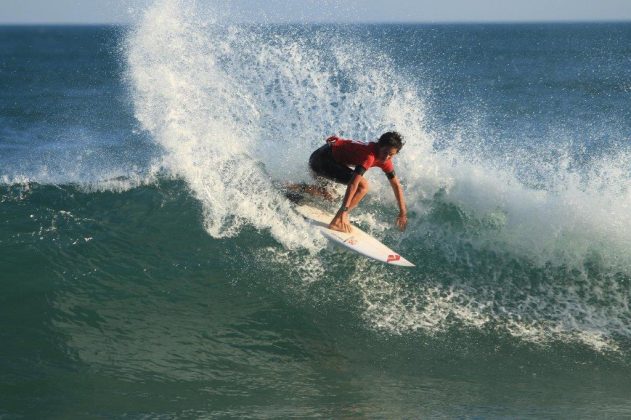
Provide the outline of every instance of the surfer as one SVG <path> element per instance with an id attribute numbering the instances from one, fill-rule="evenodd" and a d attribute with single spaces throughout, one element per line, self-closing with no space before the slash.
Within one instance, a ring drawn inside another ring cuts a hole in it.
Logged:
<path id="1" fill-rule="evenodd" d="M 349 220 L 349 212 L 356 207 L 369 190 L 369 183 L 363 176 L 366 171 L 372 167 L 379 167 L 386 175 L 394 192 L 399 208 L 399 215 L 396 219 L 396 225 L 400 230 L 404 230 L 407 224 L 407 212 L 402 187 L 395 173 L 392 157 L 400 151 L 404 144 L 402 136 L 396 132 L 386 132 L 375 142 L 366 143 L 333 136 L 326 139 L 326 144 L 319 148 L 310 155 L 309 165 L 316 179 L 323 178 L 347 185 L 346 192 L 341 206 L 329 225 L 330 229 L 345 232 L 351 232 L 351 226 Z M 325 196 L 329 195 L 324 186 L 316 187 L 320 195 Z"/>

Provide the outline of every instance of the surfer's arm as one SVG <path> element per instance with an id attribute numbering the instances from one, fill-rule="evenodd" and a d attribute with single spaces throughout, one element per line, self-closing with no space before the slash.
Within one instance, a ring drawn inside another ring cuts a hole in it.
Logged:
<path id="1" fill-rule="evenodd" d="M 362 165 L 358 165 L 355 170 L 347 189 L 342 206 L 347 207 L 349 211 L 355 208 L 367 193 L 369 189 L 369 184 L 367 179 L 363 175 L 366 170 Z"/>
<path id="2" fill-rule="evenodd" d="M 392 188 L 399 207 L 400 213 L 396 220 L 396 224 L 399 229 L 404 230 L 407 224 L 407 210 L 404 196 L 402 187 L 397 176 L 396 175 L 388 179 Z"/>
<path id="3" fill-rule="evenodd" d="M 355 172 L 347 187 L 347 189 L 343 200 L 342 205 L 329 225 L 329 228 L 345 232 L 351 232 L 351 227 L 349 222 L 348 211 L 357 206 L 357 205 L 367 190 L 367 182 L 361 174 L 357 172 Z M 359 191 L 361 185 L 361 194 L 358 194 L 358 189 Z"/>

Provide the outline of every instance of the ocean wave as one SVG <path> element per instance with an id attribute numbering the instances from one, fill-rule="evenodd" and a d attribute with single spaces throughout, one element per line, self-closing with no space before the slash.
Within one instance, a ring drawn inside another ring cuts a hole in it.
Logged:
<path id="1" fill-rule="evenodd" d="M 306 260 L 323 251 L 323 241 L 315 241 L 274 184 L 279 181 L 299 182 L 308 180 L 306 159 L 328 134 L 336 133 L 359 139 L 371 139 L 388 129 L 400 130 L 409 141 L 396 159 L 397 172 L 404 183 L 411 218 L 408 230 L 402 237 L 380 229 L 392 204 L 390 188 L 377 174 L 369 173 L 372 193 L 357 213 L 367 229 L 398 243 L 398 248 L 417 262 L 420 271 L 390 273 L 384 268 L 365 273 L 359 268 L 346 279 L 359 287 L 370 324 L 393 332 L 448 328 L 454 319 L 477 328 L 497 324 L 516 336 L 550 340 L 570 337 L 604 347 L 616 335 L 629 336 L 629 311 L 615 306 L 629 295 L 619 277 L 627 278 L 631 267 L 628 174 L 624 169 L 624 153 L 592 160 L 589 165 L 577 166 L 563 149 L 526 151 L 518 146 L 498 156 L 489 156 L 483 127 L 479 127 L 480 143 L 441 138 L 441 132 L 428 129 L 427 118 L 433 111 L 418 80 L 405 77 L 388 54 L 364 42 L 352 28 L 324 27 L 223 25 L 213 17 L 213 9 L 177 0 L 159 0 L 149 7 L 127 38 L 128 77 L 138 120 L 162 148 L 165 170 L 184 180 L 202 206 L 205 230 L 215 238 L 238 238 L 242 231 L 252 227 L 271 236 L 291 252 L 310 251 L 298 264 L 313 265 Z M 517 292 L 521 286 L 535 295 L 532 299 Z M 602 293 L 611 294 L 611 302 L 594 299 Z M 412 285 L 425 281 L 434 286 L 419 289 Z M 305 284 L 313 283 L 313 274 L 305 274 Z M 426 258 L 438 258 L 442 263 L 435 265 Z M 393 286 L 391 276 L 403 283 Z M 500 158 L 513 155 L 507 163 Z"/>

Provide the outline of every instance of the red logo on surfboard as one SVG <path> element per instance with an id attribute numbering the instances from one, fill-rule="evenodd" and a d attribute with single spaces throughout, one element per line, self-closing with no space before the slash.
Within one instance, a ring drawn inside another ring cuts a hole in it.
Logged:
<path id="1" fill-rule="evenodd" d="M 387 263 L 398 261 L 399 261 L 401 257 L 397 254 L 392 254 L 394 255 L 388 255 L 387 259 Z"/>

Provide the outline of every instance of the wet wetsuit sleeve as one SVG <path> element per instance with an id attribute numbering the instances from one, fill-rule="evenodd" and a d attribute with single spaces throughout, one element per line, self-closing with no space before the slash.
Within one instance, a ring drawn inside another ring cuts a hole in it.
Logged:
<path id="1" fill-rule="evenodd" d="M 388 179 L 392 179 L 396 176 L 393 163 L 392 160 L 387 160 L 382 166 L 381 164 L 381 168 L 386 175 Z"/>
<path id="2" fill-rule="evenodd" d="M 356 165 L 355 170 L 356 173 L 363 176 L 367 169 L 371 168 L 374 164 L 375 159 L 373 155 L 367 154 L 360 164 Z"/>
<path id="3" fill-rule="evenodd" d="M 363 176 L 367 169 L 365 168 L 361 165 L 357 165 L 355 168 L 354 173 L 356 173 Z"/>

